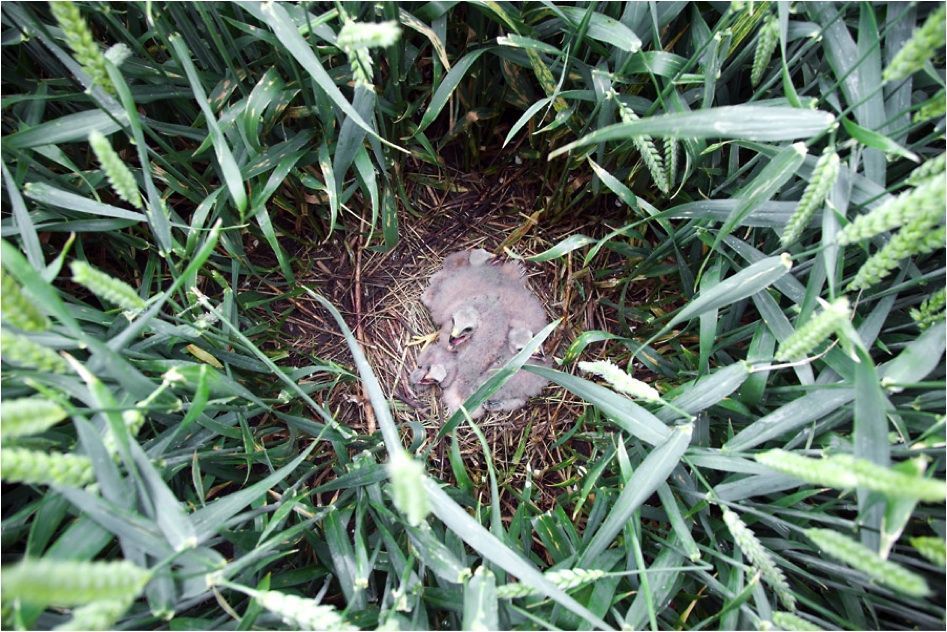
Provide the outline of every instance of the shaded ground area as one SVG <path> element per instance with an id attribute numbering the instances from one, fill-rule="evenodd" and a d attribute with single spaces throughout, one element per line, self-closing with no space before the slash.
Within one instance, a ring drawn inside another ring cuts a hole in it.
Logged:
<path id="1" fill-rule="evenodd" d="M 551 219 L 528 209 L 542 208 L 541 200 L 551 194 L 534 167 L 510 165 L 489 173 L 467 173 L 419 164 L 416 171 L 406 174 L 407 195 L 416 212 L 399 211 L 399 242 L 388 252 L 363 247 L 362 235 L 309 246 L 293 254 L 297 262 L 308 262 L 297 281 L 319 291 L 337 306 L 361 343 L 387 395 L 407 443 L 427 448 L 446 417 L 435 389 L 412 388 L 407 379 L 418 351 L 435 337 L 437 331 L 419 297 L 429 278 L 440 266 L 444 256 L 456 250 L 481 247 L 500 255 L 507 248 L 523 258 L 540 253 L 568 236 L 580 233 L 597 239 L 630 221 L 626 209 L 603 203 L 575 215 Z M 483 416 L 478 422 L 487 439 L 502 488 L 520 489 L 528 466 L 544 506 L 580 474 L 574 468 L 583 463 L 590 450 L 588 432 L 573 432 L 586 407 L 563 389 L 551 384 L 523 410 Z M 545 344 L 546 352 L 560 359 L 568 346 L 582 331 L 597 330 L 626 334 L 640 312 L 635 306 L 656 302 L 654 296 L 665 291 L 655 279 L 628 279 L 628 266 L 635 262 L 626 255 L 603 250 L 593 269 L 583 268 L 581 252 L 548 262 L 527 264 L 529 286 L 545 304 L 550 319 L 564 319 Z M 351 354 L 331 317 L 306 295 L 279 301 L 272 311 L 287 313 L 276 341 L 296 365 L 312 364 L 313 357 L 351 367 Z M 357 382 L 342 382 L 320 400 L 336 418 L 363 434 L 377 429 L 373 413 Z M 468 426 L 457 430 L 460 452 L 476 487 L 487 483 L 482 448 Z M 591 344 L 580 357 L 588 359 L 627 357 L 628 351 L 622 344 L 604 342 Z M 432 456 L 441 480 L 453 480 L 445 441 L 434 447 Z M 648 380 L 650 375 L 642 368 L 635 376 Z M 619 305 L 630 306 L 619 319 Z M 504 503 L 517 500 L 504 493 Z M 573 365 L 557 368 L 573 373 Z"/>

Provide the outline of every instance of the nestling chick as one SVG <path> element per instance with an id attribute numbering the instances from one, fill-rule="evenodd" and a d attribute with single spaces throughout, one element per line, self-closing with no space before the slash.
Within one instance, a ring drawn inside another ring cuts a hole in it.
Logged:
<path id="1" fill-rule="evenodd" d="M 516 372 L 484 405 L 485 410 L 491 412 L 516 410 L 524 406 L 529 398 L 539 394 L 549 381 L 544 378 L 522 369 Z M 509 330 L 508 337 L 508 354 L 502 355 L 484 375 L 483 382 L 487 380 L 514 355 L 523 349 L 533 336 L 532 332 L 523 328 Z M 548 365 L 548 361 L 540 361 L 532 359 L 527 363 L 534 364 Z M 538 353 L 543 353 L 541 348 Z"/>
<path id="2" fill-rule="evenodd" d="M 481 249 L 453 253 L 445 258 L 442 269 L 432 277 L 422 296 L 422 300 L 441 329 L 440 340 L 436 348 L 424 351 L 418 359 L 419 368 L 411 375 L 413 383 L 438 383 L 443 387 L 442 400 L 452 414 L 514 354 L 519 352 L 548 322 L 543 305 L 527 287 L 522 266 L 517 261 L 504 261 Z M 488 402 L 470 413 L 475 419 L 485 411 L 515 410 L 525 405 L 528 398 L 539 393 L 548 381 L 544 379 L 522 370 L 514 374 Z"/>
<path id="3" fill-rule="evenodd" d="M 523 407 L 529 398 L 540 394 L 543 388 L 548 384 L 548 380 L 540 376 L 521 369 L 516 373 L 489 399 L 482 405 L 488 412 L 505 411 L 513 411 Z M 534 360 L 527 364 L 538 364 Z M 486 377 L 491 377 L 490 372 Z"/>
<path id="4" fill-rule="evenodd" d="M 489 260 L 491 256 L 488 252 L 482 249 L 478 249 L 474 251 L 458 251 L 446 256 L 442 263 L 441 269 L 432 276 L 422 296 L 422 302 L 430 309 L 432 303 L 445 285 L 453 285 L 452 279 L 458 270 L 471 267 L 471 257 L 476 262 L 472 265 L 480 265 L 484 262 Z"/>
<path id="5" fill-rule="evenodd" d="M 496 258 L 485 249 L 480 248 L 470 251 L 461 251 L 455 252 L 445 257 L 442 266 L 443 270 L 455 269 L 468 266 L 473 267 L 497 263 Z"/>
<path id="6" fill-rule="evenodd" d="M 441 341 L 430 345 L 419 354 L 417 360 L 417 367 L 411 374 L 409 379 L 413 385 L 427 385 L 438 384 L 444 388 L 451 383 L 456 375 L 456 356 L 448 351 L 443 345 Z"/>
<path id="7" fill-rule="evenodd" d="M 456 312 L 452 319 L 452 328 L 449 338 L 448 347 L 456 352 L 456 376 L 445 390 L 443 395 L 444 403 L 451 412 L 455 411 L 476 389 L 482 382 L 481 378 L 487 368 L 496 362 L 501 355 L 505 354 L 508 346 L 509 321 L 502 305 L 494 299 L 480 296 L 473 299 Z"/>
<path id="8" fill-rule="evenodd" d="M 489 294 L 504 294 L 511 297 L 520 294 L 528 295 L 521 268 L 518 263 L 508 262 L 501 265 L 482 265 L 464 264 L 455 260 L 445 261 L 445 268 L 432 277 L 422 296 L 422 301 L 429 310 L 435 323 L 442 325 L 466 298 L 475 296 Z"/>

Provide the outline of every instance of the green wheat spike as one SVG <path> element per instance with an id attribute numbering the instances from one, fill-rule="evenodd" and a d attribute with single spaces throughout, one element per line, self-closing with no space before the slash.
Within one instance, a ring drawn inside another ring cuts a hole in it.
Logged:
<path id="1" fill-rule="evenodd" d="M 32 435 L 42 432 L 66 418 L 67 414 L 58 404 L 41 398 L 20 398 L 0 401 L 0 436 L 5 439 Z"/>
<path id="2" fill-rule="evenodd" d="M 121 416 L 130 436 L 135 438 L 143 425 L 146 417 L 137 409 L 130 409 L 122 412 Z M 114 432 L 109 426 L 103 438 L 103 444 L 109 454 L 117 458 L 119 453 L 119 444 Z"/>
<path id="3" fill-rule="evenodd" d="M 0 281 L 2 281 L 2 288 L 0 288 L 0 312 L 6 322 L 24 331 L 43 331 L 49 328 L 50 324 L 45 315 L 35 306 L 34 302 L 24 296 L 18 283 L 4 271 L 0 269 Z"/>
<path id="4" fill-rule="evenodd" d="M 859 486 L 892 498 L 913 498 L 924 502 L 943 503 L 947 495 L 947 488 L 943 480 L 931 479 L 912 475 L 899 470 L 880 466 L 868 460 L 859 458 L 846 454 L 840 454 L 833 457 L 840 465 L 849 467 L 856 477 Z"/>
<path id="5" fill-rule="evenodd" d="M 775 357 L 777 361 L 795 360 L 803 357 L 831 334 L 839 329 L 842 324 L 850 318 L 849 302 L 846 297 L 840 297 L 831 303 L 825 304 L 824 309 L 804 324 L 781 343 Z"/>
<path id="6" fill-rule="evenodd" d="M 680 146 L 677 140 L 667 136 L 664 140 L 665 163 L 669 190 L 673 188 L 676 180 L 679 161 L 679 150 Z"/>
<path id="7" fill-rule="evenodd" d="M 88 140 L 113 190 L 119 197 L 136 208 L 142 209 L 142 202 L 137 183 L 131 171 L 111 146 L 107 138 L 97 130 L 93 130 L 89 135 Z"/>
<path id="8" fill-rule="evenodd" d="M 13 566 L 5 566 L 0 577 L 4 598 L 19 599 L 23 601 L 61 606 L 75 606 L 103 600 L 127 600 L 138 595 L 150 578 L 150 572 L 127 561 L 100 562 L 28 558 Z"/>
<path id="9" fill-rule="evenodd" d="M 905 182 L 912 186 L 918 186 L 929 178 L 936 176 L 943 176 L 947 162 L 947 153 L 941 153 L 941 154 L 925 162 L 913 170 Z"/>
<path id="10" fill-rule="evenodd" d="M 591 362 L 584 361 L 577 364 L 581 370 L 597 375 L 605 380 L 617 391 L 635 398 L 639 398 L 648 401 L 660 401 L 660 393 L 650 385 L 634 378 L 625 371 L 607 359 Z"/>
<path id="11" fill-rule="evenodd" d="M 824 629 L 792 613 L 779 611 L 773 613 L 773 623 L 780 629 L 789 632 L 817 632 Z"/>
<path id="12" fill-rule="evenodd" d="M 910 544 L 925 558 L 943 568 L 947 565 L 947 545 L 942 537 L 923 536 L 909 538 Z"/>
<path id="13" fill-rule="evenodd" d="M 65 623 L 58 626 L 53 630 L 60 631 L 105 630 L 111 630 L 120 617 L 127 611 L 134 599 L 128 597 L 119 599 L 98 600 L 75 609 L 72 613 L 72 618 Z"/>
<path id="14" fill-rule="evenodd" d="M 66 453 L 38 451 L 21 448 L 1 448 L 0 453 L 0 478 L 8 482 L 43 485 L 61 485 L 73 487 L 80 487 L 94 481 L 94 474 L 89 457 Z"/>
<path id="15" fill-rule="evenodd" d="M 947 94 L 943 88 L 921 106 L 915 113 L 912 120 L 915 123 L 927 121 L 931 119 L 943 117 L 947 111 Z"/>
<path id="16" fill-rule="evenodd" d="M 925 330 L 935 323 L 945 320 L 944 308 L 947 303 L 947 288 L 942 288 L 924 300 L 918 308 L 911 309 L 910 313 L 911 317 L 921 330 Z"/>
<path id="17" fill-rule="evenodd" d="M 795 611 L 795 598 L 782 572 L 777 566 L 771 555 L 759 541 L 753 532 L 743 522 L 737 514 L 723 506 L 723 518 L 734 540 L 753 565 L 760 573 L 762 578 L 774 591 L 785 606 L 791 611 Z"/>
<path id="18" fill-rule="evenodd" d="M 62 29 L 68 44 L 75 54 L 75 58 L 89 75 L 93 83 L 111 94 L 115 94 L 115 89 L 108 75 L 104 55 L 95 41 L 91 31 L 77 6 L 69 0 L 60 0 L 48 3 L 52 13 Z"/>
<path id="19" fill-rule="evenodd" d="M 397 42 L 401 35 L 401 29 L 397 22 L 393 20 L 378 23 L 368 22 L 359 22 L 350 20 L 343 25 L 338 34 L 336 41 L 336 45 L 345 52 L 378 47 L 388 47 Z"/>
<path id="20" fill-rule="evenodd" d="M 356 83 L 362 85 L 371 85 L 372 68 L 373 62 L 369 52 L 370 48 L 391 46 L 400 38 L 401 30 L 396 21 L 389 21 L 377 23 L 359 22 L 348 20 L 340 30 L 335 43 L 347 56 Z"/>
<path id="21" fill-rule="evenodd" d="M 930 227 L 943 217 L 945 209 L 944 197 L 947 192 L 947 180 L 941 177 L 928 177 L 916 188 L 906 191 L 866 214 L 857 217 L 840 231 L 837 237 L 837 242 L 842 245 L 858 242 L 902 226 L 915 225 Z"/>
<path id="22" fill-rule="evenodd" d="M 634 136 L 631 140 L 638 150 L 654 182 L 663 193 L 667 194 L 670 190 L 667 176 L 661 156 L 658 151 L 650 135 Z M 619 113 L 622 121 L 628 123 L 639 119 L 632 109 L 615 96 L 619 109 Z"/>
<path id="23" fill-rule="evenodd" d="M 879 583 L 913 597 L 925 597 L 930 594 L 929 588 L 922 577 L 890 561 L 883 559 L 870 549 L 858 542 L 842 534 L 829 529 L 810 529 L 805 531 L 805 535 L 827 554 L 864 573 Z"/>
<path id="24" fill-rule="evenodd" d="M 911 225 L 904 226 L 882 249 L 873 255 L 864 263 L 848 286 L 848 290 L 865 289 L 881 281 L 899 266 L 900 262 L 910 257 L 925 254 L 945 246 L 945 226 L 936 227 L 929 223 L 917 222 Z"/>
<path id="25" fill-rule="evenodd" d="M 570 590 L 593 582 L 606 576 L 607 572 L 597 569 L 564 569 L 556 571 L 551 571 L 545 574 L 545 578 L 562 590 Z M 524 597 L 536 594 L 536 589 L 519 581 L 496 587 L 497 597 L 503 599 L 511 599 Z"/>
<path id="26" fill-rule="evenodd" d="M 856 476 L 848 468 L 829 458 L 821 459 L 814 459 L 779 449 L 774 449 L 755 455 L 755 459 L 760 463 L 777 471 L 813 484 L 846 490 L 855 488 L 858 483 Z"/>
<path id="27" fill-rule="evenodd" d="M 827 147 L 816 163 L 809 182 L 794 213 L 787 223 L 781 241 L 784 248 L 792 244 L 797 240 L 808 225 L 816 211 L 820 208 L 838 179 L 840 162 L 838 154 L 831 147 Z"/>
<path id="28" fill-rule="evenodd" d="M 754 88 L 759 84 L 776 48 L 779 41 L 779 31 L 778 20 L 776 16 L 770 15 L 761 27 L 760 34 L 755 52 L 751 70 L 751 83 Z"/>
<path id="29" fill-rule="evenodd" d="M 424 467 L 422 463 L 402 453 L 395 453 L 386 467 L 391 481 L 391 493 L 394 504 L 405 516 L 409 524 L 413 526 L 419 526 L 430 512 L 430 508 L 427 495 L 424 489 Z"/>
<path id="30" fill-rule="evenodd" d="M 815 459 L 778 449 L 774 449 L 756 455 L 756 460 L 772 469 L 816 485 L 845 490 L 861 488 L 880 493 L 892 498 L 908 498 L 931 502 L 943 502 L 947 489 L 942 481 L 915 476 L 847 454 L 838 454 L 819 459 Z"/>
<path id="31" fill-rule="evenodd" d="M 358 629 L 345 621 L 335 608 L 329 605 L 323 605 L 313 599 L 309 599 L 276 591 L 257 591 L 245 588 L 246 593 L 254 597 L 260 605 L 277 615 L 288 625 L 297 629 L 308 630 L 329 630 L 333 631 L 354 630 Z"/>
<path id="32" fill-rule="evenodd" d="M 61 373 L 68 373 L 68 366 L 65 361 L 53 351 L 27 338 L 3 329 L 0 332 L 0 350 L 3 360 L 24 367 L 44 372 Z"/>
<path id="33" fill-rule="evenodd" d="M 926 62 L 934 56 L 938 49 L 944 46 L 947 36 L 945 36 L 945 7 L 942 3 L 937 9 L 930 14 L 922 26 L 914 31 L 911 37 L 898 52 L 883 73 L 883 80 L 886 82 L 904 79 L 923 68 Z"/>
<path id="34" fill-rule="evenodd" d="M 74 260 L 70 265 L 74 281 L 84 286 L 100 298 L 116 305 L 129 312 L 137 312 L 145 307 L 145 302 L 130 285 L 94 268 L 84 261 Z"/>

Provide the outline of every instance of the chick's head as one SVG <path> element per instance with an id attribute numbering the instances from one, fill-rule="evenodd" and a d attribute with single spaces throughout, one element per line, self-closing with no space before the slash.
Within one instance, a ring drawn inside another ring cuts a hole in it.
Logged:
<path id="1" fill-rule="evenodd" d="M 454 359 L 448 351 L 437 345 L 432 345 L 426 349 L 417 357 L 417 368 L 410 374 L 411 383 L 425 385 L 439 384 L 443 386 L 451 382 L 456 372 L 456 364 Z"/>
<path id="2" fill-rule="evenodd" d="M 448 343 L 451 349 L 454 350 L 466 343 L 480 325 L 480 312 L 475 305 L 467 304 L 455 311 L 452 316 L 452 326 Z"/>

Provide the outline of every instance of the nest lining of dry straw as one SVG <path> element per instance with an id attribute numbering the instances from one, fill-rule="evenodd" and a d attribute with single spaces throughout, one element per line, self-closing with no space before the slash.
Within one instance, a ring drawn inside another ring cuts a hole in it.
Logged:
<path id="1" fill-rule="evenodd" d="M 435 389 L 412 388 L 408 379 L 418 352 L 435 337 L 437 330 L 419 296 L 447 253 L 462 249 L 482 248 L 502 256 L 506 247 L 522 257 L 532 257 L 576 232 L 598 238 L 629 220 L 622 210 L 607 204 L 576 217 L 558 218 L 554 223 L 532 211 L 546 186 L 529 167 L 512 165 L 493 174 L 449 172 L 432 173 L 425 164 L 417 174 L 406 174 L 407 192 L 415 214 L 399 209 L 399 242 L 387 252 L 364 247 L 361 236 L 348 232 L 349 237 L 301 249 L 293 258 L 309 271 L 300 272 L 298 281 L 325 295 L 340 310 L 362 347 L 387 395 L 395 421 L 401 425 L 406 444 L 429 445 L 446 416 Z M 540 492 L 548 485 L 551 492 L 572 479 L 576 452 L 589 454 L 588 440 L 580 432 L 559 446 L 556 440 L 575 426 L 586 405 L 553 383 L 519 412 L 486 415 L 477 422 L 487 439 L 498 475 L 508 483 L 523 479 L 528 465 Z M 628 263 L 625 258 L 603 249 L 592 268 L 583 268 L 581 253 L 543 263 L 526 263 L 528 285 L 544 304 L 550 319 L 564 319 L 544 345 L 547 354 L 559 358 L 573 339 L 587 330 L 624 331 L 615 305 L 645 302 L 660 284 L 647 283 L 622 290 L 619 282 Z M 332 319 L 304 294 L 289 300 L 279 324 L 278 342 L 297 365 L 312 364 L 313 358 L 351 368 L 351 355 Z M 367 435 L 377 430 L 373 412 L 357 381 L 348 381 L 313 394 L 340 422 Z M 455 433 L 470 476 L 486 481 L 482 448 L 470 429 L 463 425 Z M 585 350 L 582 359 L 619 358 L 628 356 L 624 346 L 598 342 Z M 442 481 L 452 479 L 445 442 L 433 447 L 432 460 Z M 575 367 L 563 364 L 558 370 L 573 372 Z"/>

